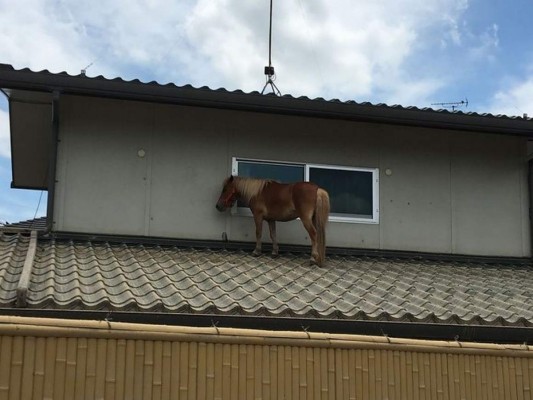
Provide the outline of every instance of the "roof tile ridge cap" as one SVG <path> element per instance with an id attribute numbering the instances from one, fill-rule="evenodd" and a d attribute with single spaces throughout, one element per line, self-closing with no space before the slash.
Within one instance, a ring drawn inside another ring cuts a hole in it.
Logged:
<path id="1" fill-rule="evenodd" d="M 27 295 L 30 279 L 32 273 L 36 251 L 37 245 L 37 231 L 32 229 L 30 236 L 30 240 L 24 263 L 22 272 L 16 289 L 17 295 L 17 307 L 27 307 Z"/>

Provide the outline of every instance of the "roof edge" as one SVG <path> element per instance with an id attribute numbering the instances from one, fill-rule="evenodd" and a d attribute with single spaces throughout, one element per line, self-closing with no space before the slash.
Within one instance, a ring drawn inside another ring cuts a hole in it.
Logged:
<path id="1" fill-rule="evenodd" d="M 223 89 L 214 90 L 207 87 L 197 88 L 190 85 L 180 86 L 171 83 L 164 85 L 154 82 L 145 83 L 138 80 L 127 81 L 120 78 L 108 79 L 102 76 L 90 77 L 83 75 L 70 75 L 65 72 L 53 73 L 47 70 L 35 72 L 27 68 L 19 70 L 8 64 L 0 64 L 0 88 L 51 92 L 55 90 L 65 94 L 82 95 L 203 107 L 324 118 L 413 126 L 430 127 L 434 128 L 504 134 L 533 137 L 533 119 L 486 114 L 455 112 L 426 108 L 391 106 L 382 104 L 360 103 L 353 101 L 327 100 L 320 98 L 266 95 L 256 92 L 246 93 L 240 90 L 230 91 Z"/>
<path id="2" fill-rule="evenodd" d="M 200 248 L 237 251 L 248 250 L 252 251 L 255 246 L 255 242 L 205 240 L 192 239 L 136 236 L 92 234 L 88 233 L 60 232 L 41 233 L 40 239 L 47 240 L 61 240 L 88 241 L 98 243 L 137 244 Z M 355 248 L 335 247 L 327 246 L 327 255 L 340 256 L 353 256 L 412 260 L 445 261 L 451 261 L 482 264 L 519 265 L 533 265 L 533 258 L 525 257 L 490 256 L 459 254 L 418 252 L 411 251 Z M 280 253 L 305 253 L 309 251 L 309 245 L 284 244 Z M 271 248 L 271 243 L 263 243 L 265 255 Z"/>

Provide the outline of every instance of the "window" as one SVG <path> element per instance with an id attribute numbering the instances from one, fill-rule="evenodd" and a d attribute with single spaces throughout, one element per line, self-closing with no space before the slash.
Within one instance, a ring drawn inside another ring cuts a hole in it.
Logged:
<path id="1" fill-rule="evenodd" d="M 310 181 L 325 189 L 329 193 L 331 206 L 330 221 L 366 223 L 379 223 L 379 170 L 375 168 L 359 168 L 340 166 L 297 163 L 289 163 L 273 161 L 233 158 L 232 173 L 238 176 L 273 179 L 283 183 L 288 183 L 300 181 Z M 238 204 L 238 214 L 251 215 L 243 209 L 243 204 Z"/>

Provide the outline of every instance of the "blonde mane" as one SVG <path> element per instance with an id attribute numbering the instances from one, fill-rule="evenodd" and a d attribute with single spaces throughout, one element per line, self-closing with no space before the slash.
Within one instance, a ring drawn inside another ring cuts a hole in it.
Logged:
<path id="1" fill-rule="evenodd" d="M 234 183 L 241 197 L 245 202 L 249 202 L 251 199 L 261 193 L 264 188 L 274 180 L 259 179 L 253 178 L 238 177 L 234 177 Z"/>

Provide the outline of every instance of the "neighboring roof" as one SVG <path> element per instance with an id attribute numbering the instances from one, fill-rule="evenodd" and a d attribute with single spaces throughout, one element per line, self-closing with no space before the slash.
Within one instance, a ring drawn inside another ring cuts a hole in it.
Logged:
<path id="1" fill-rule="evenodd" d="M 30 231 L 31 230 L 42 231 L 46 230 L 47 219 L 44 215 L 43 217 L 34 218 L 34 219 L 27 220 L 11 223 L 7 222 L 2 228 L 12 228 L 26 230 Z"/>
<path id="2" fill-rule="evenodd" d="M 296 318 L 313 320 L 378 321 L 408 323 L 455 324 L 471 326 L 533 327 L 533 265 L 528 263 L 507 264 L 376 257 L 329 255 L 326 269 L 308 265 L 308 254 L 288 253 L 275 258 L 265 255 L 255 258 L 249 252 L 186 247 L 49 239 L 38 239 L 26 297 L 28 309 L 63 310 L 151 313 L 247 317 Z M 17 309 L 17 290 L 31 240 L 26 235 L 0 233 L 0 309 Z M 529 337 L 533 340 L 533 330 L 529 329 Z"/>

